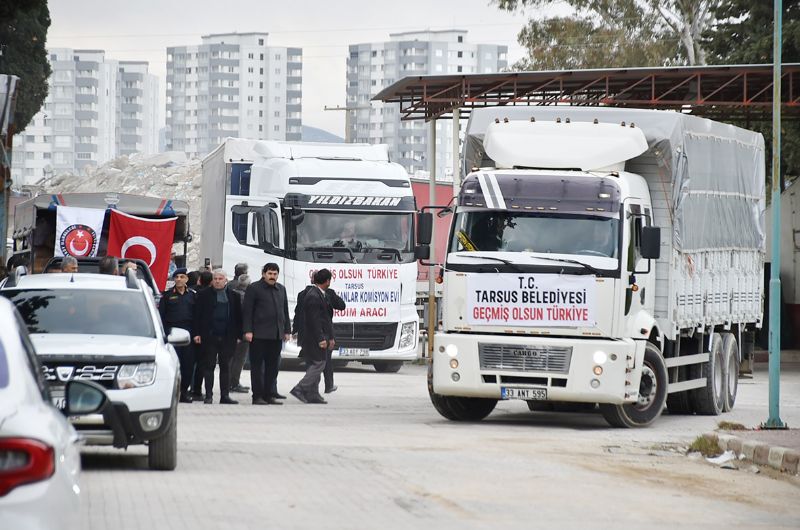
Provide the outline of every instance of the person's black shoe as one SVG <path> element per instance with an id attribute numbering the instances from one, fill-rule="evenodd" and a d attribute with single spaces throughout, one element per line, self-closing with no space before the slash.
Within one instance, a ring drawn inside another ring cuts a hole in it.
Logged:
<path id="1" fill-rule="evenodd" d="M 292 395 L 299 400 L 304 403 L 308 403 L 308 400 L 300 388 L 294 387 L 290 392 L 291 396 Z"/>
<path id="2" fill-rule="evenodd" d="M 270 404 L 265 400 L 261 398 L 253 398 L 252 404 L 255 405 L 266 405 Z"/>
<path id="3" fill-rule="evenodd" d="M 318 394 L 316 395 L 307 397 L 307 403 L 312 404 L 327 404 L 328 402 Z"/>
<path id="4" fill-rule="evenodd" d="M 324 392 L 324 393 L 328 394 L 334 392 L 338 389 L 338 386 L 334 385 L 330 387 L 325 389 Z"/>
<path id="5" fill-rule="evenodd" d="M 202 393 L 196 392 L 194 392 L 190 394 L 190 396 L 191 398 L 196 401 L 200 401 L 204 400 L 204 396 Z"/>
<path id="6" fill-rule="evenodd" d="M 270 395 L 270 397 L 274 399 L 286 399 L 287 397 L 278 393 L 275 393 Z"/>
<path id="7" fill-rule="evenodd" d="M 191 395 L 186 394 L 182 394 L 179 399 L 180 404 L 181 403 L 192 403 L 193 401 L 193 397 L 192 399 Z"/>
<path id="8" fill-rule="evenodd" d="M 266 402 L 271 405 L 283 405 L 283 402 L 276 399 L 272 397 L 271 397 L 267 399 Z"/>
<path id="9" fill-rule="evenodd" d="M 232 399 L 228 396 L 222 396 L 220 399 L 220 404 L 238 404 L 238 401 Z"/>
<path id="10" fill-rule="evenodd" d="M 213 402 L 213 398 L 210 396 L 208 396 L 203 399 L 204 404 L 212 404 Z"/>
<path id="11" fill-rule="evenodd" d="M 230 391 L 236 393 L 249 393 L 250 387 L 244 386 L 239 384 L 232 387 Z"/>

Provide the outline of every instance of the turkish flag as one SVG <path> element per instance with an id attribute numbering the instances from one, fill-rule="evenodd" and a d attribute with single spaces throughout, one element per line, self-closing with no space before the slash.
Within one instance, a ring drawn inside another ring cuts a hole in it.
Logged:
<path id="1" fill-rule="evenodd" d="M 111 214 L 107 250 L 107 255 L 115 256 L 119 258 L 133 258 L 140 259 L 148 264 L 159 290 L 165 290 L 174 236 L 176 217 L 165 219 L 146 219 L 123 213 L 112 209 Z"/>

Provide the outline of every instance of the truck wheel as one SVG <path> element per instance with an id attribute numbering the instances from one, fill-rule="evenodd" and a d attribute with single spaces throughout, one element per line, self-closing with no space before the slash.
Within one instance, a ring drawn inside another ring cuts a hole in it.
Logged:
<path id="1" fill-rule="evenodd" d="M 739 351 L 738 344 L 735 337 L 732 333 L 724 333 L 722 342 L 724 363 L 725 395 L 723 407 L 723 411 L 728 412 L 732 410 L 734 406 L 738 389 L 739 361 Z"/>
<path id="2" fill-rule="evenodd" d="M 171 417 L 171 422 L 166 432 L 160 437 L 149 442 L 148 453 L 148 464 L 150 469 L 155 470 L 175 470 L 177 463 L 177 407 L 173 405 Z"/>
<path id="3" fill-rule="evenodd" d="M 474 422 L 479 421 L 489 415 L 496 406 L 497 400 L 495 399 L 446 396 L 435 393 L 432 386 L 432 372 L 429 364 L 428 377 L 428 390 L 431 401 L 435 409 L 445 418 L 452 421 Z"/>
<path id="4" fill-rule="evenodd" d="M 400 361 L 385 361 L 383 362 L 375 362 L 373 366 L 376 372 L 381 373 L 397 373 L 401 368 L 404 362 Z"/>
<path id="5" fill-rule="evenodd" d="M 699 365 L 700 373 L 699 377 L 707 377 L 706 387 L 691 390 L 691 397 L 695 412 L 702 415 L 718 415 L 723 411 L 726 389 L 724 368 L 725 362 L 722 337 L 716 332 L 713 337 L 713 343 L 708 362 Z"/>
<path id="6" fill-rule="evenodd" d="M 635 403 L 619 405 L 605 404 L 600 404 L 600 410 L 607 422 L 615 427 L 630 428 L 648 426 L 660 416 L 666 400 L 668 385 L 668 376 L 665 362 L 660 352 L 654 344 L 647 342 L 639 390 L 639 400 Z"/>

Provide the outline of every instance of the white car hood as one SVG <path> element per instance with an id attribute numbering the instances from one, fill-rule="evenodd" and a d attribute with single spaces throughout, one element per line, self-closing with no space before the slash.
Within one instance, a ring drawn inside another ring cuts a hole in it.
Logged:
<path id="1" fill-rule="evenodd" d="M 48 357 L 78 356 L 109 357 L 122 360 L 128 358 L 135 358 L 144 361 L 143 357 L 154 358 L 158 344 L 158 339 L 154 338 L 117 335 L 50 334 L 31 334 L 31 339 L 39 356 L 44 360 Z"/>

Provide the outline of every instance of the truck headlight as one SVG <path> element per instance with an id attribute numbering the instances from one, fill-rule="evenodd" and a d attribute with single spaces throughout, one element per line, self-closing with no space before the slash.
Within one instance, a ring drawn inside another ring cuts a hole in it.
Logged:
<path id="1" fill-rule="evenodd" d="M 415 334 L 415 328 L 418 324 L 414 322 L 403 323 L 402 325 L 398 348 L 401 350 L 412 348 L 414 344 Z"/>
<path id="2" fill-rule="evenodd" d="M 153 384 L 155 380 L 156 372 L 156 366 L 154 362 L 148 362 L 137 364 L 126 364 L 121 367 L 117 375 L 117 388 L 124 389 L 146 386 Z"/>

